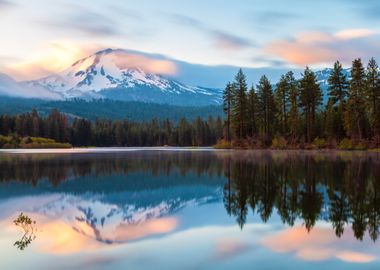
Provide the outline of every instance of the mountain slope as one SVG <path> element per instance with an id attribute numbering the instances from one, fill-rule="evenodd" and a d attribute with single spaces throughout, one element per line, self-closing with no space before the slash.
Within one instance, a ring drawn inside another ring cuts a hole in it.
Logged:
<path id="1" fill-rule="evenodd" d="M 10 77 L 8 75 L 0 73 L 0 96 L 20 97 L 29 98 L 37 98 L 42 96 L 46 99 L 59 99 L 60 95 L 56 93 L 52 92 L 51 92 L 43 87 L 31 87 L 27 85 L 20 84 L 18 83 Z"/>
<path id="2" fill-rule="evenodd" d="M 118 49 L 119 50 L 106 49 L 88 57 L 75 62 L 72 66 L 60 73 L 37 80 L 23 83 L 30 87 L 34 87 L 46 89 L 47 91 L 59 94 L 64 98 L 81 98 L 88 99 L 107 98 L 116 100 L 131 101 L 137 101 L 161 103 L 176 105 L 216 105 L 221 103 L 221 90 L 199 87 L 187 86 L 175 80 L 167 78 L 161 75 L 146 71 L 138 65 L 144 66 L 158 64 L 166 64 L 161 62 L 142 62 L 137 61 L 126 51 Z"/>
<path id="3" fill-rule="evenodd" d="M 319 83 L 323 93 L 323 100 L 324 104 L 327 104 L 328 100 L 328 79 L 330 75 L 333 70 L 332 68 L 324 68 L 326 69 L 319 70 L 315 72 L 317 78 L 317 82 Z M 347 76 L 347 80 L 351 78 L 350 70 L 348 67 L 347 69 L 343 69 L 343 73 Z"/>

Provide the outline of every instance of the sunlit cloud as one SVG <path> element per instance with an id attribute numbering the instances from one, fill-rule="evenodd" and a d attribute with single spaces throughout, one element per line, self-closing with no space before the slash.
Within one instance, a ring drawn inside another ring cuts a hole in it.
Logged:
<path id="1" fill-rule="evenodd" d="M 376 31 L 375 31 L 368 29 L 347 29 L 349 30 L 344 30 L 340 31 L 335 34 L 335 37 L 339 39 L 345 40 L 359 38 L 367 37 L 372 36 L 376 34 Z"/>
<path id="2" fill-rule="evenodd" d="M 315 227 L 309 234 L 303 226 L 297 226 L 282 231 L 277 234 L 266 237 L 262 240 L 263 245 L 278 253 L 289 253 L 294 254 L 295 257 L 307 261 L 323 261 L 331 259 L 338 259 L 345 262 L 368 263 L 378 259 L 374 254 L 366 253 L 366 249 L 357 245 L 357 241 L 354 237 L 352 230 L 348 230 L 341 240 L 335 236 L 332 229 L 323 227 Z"/>
<path id="3" fill-rule="evenodd" d="M 4 65 L 0 72 L 3 72 L 18 80 L 30 80 L 50 75 L 50 74 L 59 72 L 68 67 L 76 61 L 93 53 L 103 47 L 95 44 L 79 44 L 67 41 L 54 41 L 42 47 L 39 52 L 34 55 L 34 57 L 26 61 L 13 61 Z"/>
<path id="4" fill-rule="evenodd" d="M 174 62 L 168 60 L 156 59 L 152 58 L 139 54 L 127 53 L 123 51 L 119 51 L 113 55 L 114 59 L 113 60 L 117 66 L 121 69 L 136 68 L 140 68 L 146 72 L 155 74 L 170 75 L 175 75 L 177 71 L 176 66 Z"/>
<path id="5" fill-rule="evenodd" d="M 268 55 L 277 57 L 289 63 L 301 66 L 317 64 L 331 64 L 334 60 L 339 60 L 348 65 L 356 57 L 368 58 L 379 55 L 380 51 L 380 41 L 378 33 L 369 29 L 347 29 L 332 34 L 324 32 L 310 32 L 300 33 L 296 35 L 291 39 L 277 40 L 267 44 L 264 48 L 264 52 Z"/>
<path id="6" fill-rule="evenodd" d="M 63 71 L 79 60 L 89 56 L 104 49 L 104 46 L 93 44 L 84 44 L 65 41 L 54 41 L 41 48 L 40 52 L 36 54 L 33 58 L 27 61 L 19 61 L 13 60 L 6 64 L 6 58 L 4 58 L 4 63 L 0 71 L 9 75 L 17 80 L 30 80 L 39 78 Z M 142 53 L 134 52 L 123 50 L 116 50 L 108 56 L 109 60 L 114 62 L 117 67 L 121 69 L 135 68 L 139 68 L 149 73 L 165 75 L 175 75 L 177 72 L 177 65 L 172 61 L 157 57 L 149 56 Z M 84 69 L 89 66 L 83 66 Z"/>

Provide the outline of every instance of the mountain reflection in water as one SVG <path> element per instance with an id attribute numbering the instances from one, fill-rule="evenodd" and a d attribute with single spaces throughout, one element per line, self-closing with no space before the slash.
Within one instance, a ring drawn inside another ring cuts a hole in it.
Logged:
<path id="1" fill-rule="evenodd" d="M 243 228 L 249 210 L 259 216 L 263 222 L 267 222 L 274 211 L 277 211 L 284 223 L 293 226 L 296 219 L 302 219 L 306 230 L 310 231 L 318 220 L 328 221 L 333 227 L 338 237 L 343 236 L 345 225 L 350 224 L 357 238 L 361 240 L 367 230 L 373 242 L 377 240 L 379 232 L 380 214 L 380 158 L 378 154 L 328 153 L 261 152 L 243 152 L 185 153 L 144 153 L 122 154 L 45 155 L 0 156 L 0 181 L 4 183 L 14 180 L 36 186 L 42 181 L 47 179 L 52 185 L 43 186 L 45 190 L 62 190 L 74 193 L 92 192 L 97 193 L 107 193 L 118 190 L 136 190 L 158 186 L 163 187 L 183 184 L 174 177 L 148 183 L 144 177 L 134 182 L 119 178 L 112 182 L 101 181 L 83 181 L 86 176 L 95 176 L 93 177 L 150 173 L 154 176 L 170 176 L 175 170 L 181 177 L 190 173 L 198 176 L 209 175 L 208 182 L 212 182 L 212 176 L 225 177 L 223 198 L 227 214 L 234 216 L 239 226 Z M 197 185 L 192 177 L 189 184 Z M 69 180 L 81 178 L 77 183 Z M 4 197 L 9 192 L 4 190 Z"/>
<path id="2" fill-rule="evenodd" d="M 174 237 L 186 232 L 193 233 L 194 228 L 204 228 L 205 232 L 197 231 L 205 239 L 216 233 L 228 234 L 229 227 L 224 227 L 232 221 L 240 233 L 263 232 L 257 243 L 277 253 L 293 253 L 300 260 L 321 260 L 336 259 L 347 262 L 366 263 L 378 260 L 365 238 L 376 242 L 379 235 L 380 213 L 380 154 L 374 153 L 324 152 L 274 151 L 209 151 L 205 152 L 147 151 L 135 151 L 126 153 L 36 154 L 0 154 L 0 226 L 6 226 L 22 212 L 37 221 L 42 232 L 28 248 L 35 246 L 42 252 L 59 255 L 75 254 L 84 250 L 88 252 L 170 235 Z M 237 231 L 231 232 L 230 238 L 217 240 L 215 260 L 221 260 L 237 254 L 243 254 L 253 248 L 253 244 L 242 238 L 241 242 L 236 242 Z M 224 211 L 221 216 L 214 213 L 219 206 Z M 343 242 L 352 248 L 342 249 Z M 354 242 L 364 244 L 355 246 Z M 282 224 L 279 228 L 276 220 Z"/>

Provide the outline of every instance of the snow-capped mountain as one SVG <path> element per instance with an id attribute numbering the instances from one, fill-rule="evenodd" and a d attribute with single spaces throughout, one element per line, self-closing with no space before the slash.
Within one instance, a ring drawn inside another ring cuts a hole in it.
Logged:
<path id="1" fill-rule="evenodd" d="M 193 86 L 179 82 L 183 78 L 187 77 L 197 78 L 201 75 L 193 70 L 199 70 L 199 66 L 167 58 L 162 56 L 121 49 L 105 49 L 77 61 L 63 71 L 40 79 L 18 83 L 8 76 L 0 73 L 0 96 L 7 96 L 29 98 L 52 99 L 70 99 L 74 98 L 87 99 L 107 99 L 127 101 L 137 101 L 184 106 L 220 105 L 222 101 L 222 89 Z M 327 81 L 332 69 L 326 68 L 315 72 L 324 94 L 324 101 L 327 102 L 328 96 L 328 85 Z M 208 71 L 202 72 L 207 74 L 212 70 L 219 70 L 218 80 L 225 82 L 232 78 L 238 67 L 228 67 L 228 72 L 221 71 L 216 67 L 209 67 Z M 270 71 L 263 69 L 243 69 L 248 77 L 264 74 L 269 76 L 274 85 L 279 78 Z M 173 74 L 166 72 L 167 64 L 173 65 Z M 349 78 L 350 69 L 343 69 Z M 209 77 L 215 77 L 215 73 L 211 72 Z"/>
<path id="2" fill-rule="evenodd" d="M 330 75 L 333 70 L 332 68 L 324 68 L 326 69 L 319 70 L 315 72 L 316 77 L 319 84 L 322 90 L 323 94 L 323 99 L 324 103 L 327 103 L 328 99 L 328 79 Z M 347 69 L 343 69 L 343 73 L 347 76 L 347 80 L 351 78 L 350 70 L 352 69 L 349 68 L 345 68 Z"/>
<path id="3" fill-rule="evenodd" d="M 42 96 L 47 99 L 59 99 L 60 95 L 57 93 L 52 92 L 48 90 L 43 87 L 31 87 L 27 85 L 21 85 L 18 83 L 13 79 L 7 75 L 5 74 L 0 73 L 0 96 L 22 97 L 25 98 L 39 98 Z"/>
<path id="4" fill-rule="evenodd" d="M 79 60 L 63 71 L 38 80 L 25 82 L 23 84 L 29 87 L 43 88 L 52 93 L 58 94 L 64 98 L 106 98 L 118 100 L 151 102 L 158 103 L 164 103 L 178 105 L 216 105 L 221 103 L 221 90 L 199 87 L 189 86 L 159 74 L 155 74 L 147 71 L 140 67 L 138 63 L 131 63 L 135 62 L 132 55 L 127 51 L 119 49 L 115 50 L 111 49 L 107 49 L 98 52 L 88 57 Z M 143 66 L 147 63 L 139 63 Z"/>

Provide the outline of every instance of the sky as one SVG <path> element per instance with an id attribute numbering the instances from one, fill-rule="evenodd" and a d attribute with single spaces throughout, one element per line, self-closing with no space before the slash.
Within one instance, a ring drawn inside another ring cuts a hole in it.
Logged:
<path id="1" fill-rule="evenodd" d="M 336 59 L 348 66 L 354 58 L 362 57 L 365 62 L 372 56 L 376 58 L 380 56 L 380 0 L 321 0 L 315 1 L 285 0 L 193 0 L 189 1 L 169 0 L 141 0 L 137 1 L 123 0 L 0 0 L 0 72 L 6 73 L 19 80 L 39 78 L 53 72 L 59 72 L 77 60 L 105 48 L 120 48 L 159 54 L 174 59 L 207 66 L 224 65 L 257 68 L 301 68 L 307 65 L 317 68 L 331 66 Z"/>

